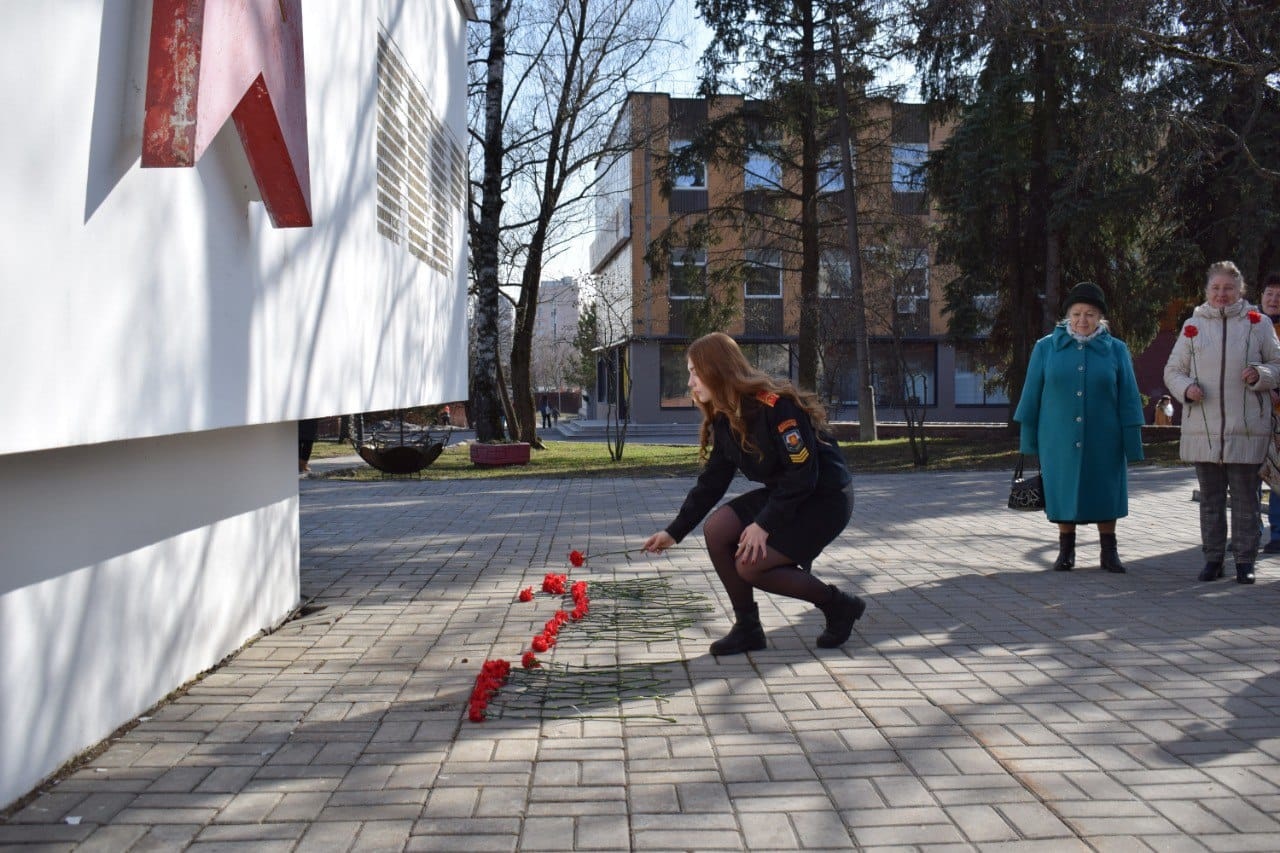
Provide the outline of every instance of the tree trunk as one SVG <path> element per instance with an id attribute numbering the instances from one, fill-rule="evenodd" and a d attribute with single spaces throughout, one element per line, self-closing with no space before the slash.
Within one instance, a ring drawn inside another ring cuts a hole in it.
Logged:
<path id="1" fill-rule="evenodd" d="M 511 432 L 521 440 L 532 444 L 537 442 L 538 421 L 534 406 L 534 393 L 531 380 L 532 340 L 539 288 L 540 264 L 533 263 L 534 250 L 531 246 L 515 315 L 511 354 L 511 388 L 512 404 L 517 419 Z"/>
<path id="2" fill-rule="evenodd" d="M 514 424 L 516 416 L 511 401 L 510 395 L 502 368 L 500 362 L 498 365 L 497 380 L 500 397 L 500 402 L 508 425 Z M 509 425 L 508 430 L 509 434 L 516 435 L 516 430 Z"/>
<path id="3" fill-rule="evenodd" d="M 818 149 L 818 119 L 814 5 L 812 0 L 801 0 L 797 9 L 803 17 L 801 39 L 801 74 L 805 102 L 802 112 L 801 129 L 801 204 L 800 227 L 801 235 L 800 302 L 797 383 L 801 388 L 812 390 L 817 387 L 817 348 L 819 342 L 817 308 L 820 253 L 817 195 L 819 154 Z"/>
<path id="4" fill-rule="evenodd" d="M 1054 166 L 1057 158 L 1057 118 L 1060 107 L 1059 84 L 1057 77 L 1057 46 L 1051 33 L 1045 41 L 1039 73 L 1043 98 L 1039 134 L 1043 137 L 1044 223 L 1044 291 L 1042 332 L 1050 331 L 1061 316 L 1061 285 L 1062 271 L 1060 230 L 1052 221 L 1053 196 L 1057 188 Z"/>
<path id="5" fill-rule="evenodd" d="M 507 0 L 493 0 L 489 25 L 490 36 L 485 93 L 485 127 L 484 132 L 482 194 L 479 219 L 472 226 L 472 253 L 476 267 L 475 344 L 472 360 L 468 414 L 476 431 L 477 441 L 501 440 L 504 436 L 501 424 L 501 407 L 498 386 L 499 354 L 498 310 L 499 302 L 499 250 L 502 208 L 503 132 L 503 110 Z"/>
<path id="6" fill-rule="evenodd" d="M 854 172 L 850 149 L 853 142 L 848 95 L 845 85 L 842 49 L 838 25 L 833 17 L 831 24 L 832 48 L 837 104 L 837 136 L 840 144 L 841 167 L 844 183 L 844 201 L 847 235 L 847 249 L 849 257 L 852 312 L 852 328 L 859 389 L 871 386 L 870 362 L 858 225 L 857 197 Z M 877 425 L 874 405 L 859 405 L 859 436 L 861 441 L 875 441 L 877 437 Z"/>

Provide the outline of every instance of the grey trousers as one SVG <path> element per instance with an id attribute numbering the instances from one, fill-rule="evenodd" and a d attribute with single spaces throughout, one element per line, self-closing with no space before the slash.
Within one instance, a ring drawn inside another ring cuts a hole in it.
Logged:
<path id="1" fill-rule="evenodd" d="M 1195 463 L 1200 489 L 1200 522 L 1203 552 L 1207 562 L 1224 563 L 1227 541 L 1227 503 L 1229 490 L 1231 516 L 1231 546 L 1237 564 L 1255 562 L 1259 543 L 1260 505 L 1258 490 L 1258 464 L 1229 464 Z"/>

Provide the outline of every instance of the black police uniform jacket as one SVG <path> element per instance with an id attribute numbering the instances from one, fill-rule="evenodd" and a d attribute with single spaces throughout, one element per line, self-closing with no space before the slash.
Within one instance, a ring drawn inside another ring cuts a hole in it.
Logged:
<path id="1" fill-rule="evenodd" d="M 850 485 L 852 479 L 834 439 L 816 432 L 809 415 L 789 397 L 763 393 L 742 401 L 742 415 L 758 453 L 743 449 L 733 435 L 726 415 L 717 414 L 712 425 L 712 446 L 707 463 L 666 532 L 678 543 L 703 519 L 723 496 L 738 470 L 751 481 L 761 483 L 769 492 L 766 504 L 754 521 L 768 533 L 778 530 L 791 522 L 799 506 L 814 493 L 842 491 Z"/>

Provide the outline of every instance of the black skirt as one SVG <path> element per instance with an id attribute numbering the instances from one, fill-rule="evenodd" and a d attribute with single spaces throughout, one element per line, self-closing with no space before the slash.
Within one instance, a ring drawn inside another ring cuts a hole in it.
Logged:
<path id="1" fill-rule="evenodd" d="M 791 523 L 783 529 L 770 531 L 767 545 L 794 561 L 806 571 L 810 570 L 813 561 L 846 527 L 852 515 L 854 503 L 853 489 L 851 485 L 843 490 L 816 492 L 800 504 Z M 727 503 L 745 526 L 753 522 L 769 500 L 770 489 L 760 488 L 736 497 Z"/>

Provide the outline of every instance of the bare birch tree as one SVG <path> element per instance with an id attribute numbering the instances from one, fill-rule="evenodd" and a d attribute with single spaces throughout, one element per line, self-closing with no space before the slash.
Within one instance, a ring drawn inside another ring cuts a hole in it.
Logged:
<path id="1" fill-rule="evenodd" d="M 473 186 L 481 190 L 477 210 L 473 204 L 471 239 L 476 272 L 477 325 L 487 328 L 486 312 L 496 311 L 498 285 L 508 282 L 519 286 L 509 374 L 513 418 L 511 436 L 538 445 L 530 365 L 539 287 L 545 265 L 573 239 L 592 228 L 590 203 L 598 176 L 597 164 L 621 153 L 609 134 L 630 90 L 645 85 L 669 42 L 663 35 L 671 0 L 528 0 L 517 7 L 505 0 L 490 0 L 483 24 L 473 30 L 472 108 L 476 130 L 473 134 Z M 490 373 L 497 370 L 496 336 L 477 337 L 477 348 L 493 346 L 492 351 L 476 353 L 473 389 L 488 406 Z M 634 147 L 636 141 L 628 137 L 621 144 Z"/>

